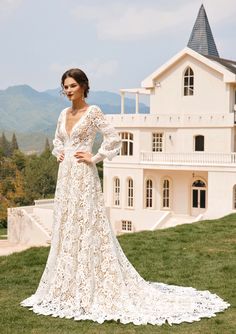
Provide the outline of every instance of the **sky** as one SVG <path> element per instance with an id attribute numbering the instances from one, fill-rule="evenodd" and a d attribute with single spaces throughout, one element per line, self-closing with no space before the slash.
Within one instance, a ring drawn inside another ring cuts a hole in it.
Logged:
<path id="1" fill-rule="evenodd" d="M 119 93 L 120 88 L 134 88 L 141 87 L 141 82 L 159 67 L 186 46 L 200 7 L 203 2 L 206 10 L 216 44 L 221 57 L 236 60 L 236 0 L 230 0 L 135 0 L 121 0 L 117 1 L 103 0 L 0 0 L 0 38 L 1 42 L 0 65 L 0 89 L 5 89 L 12 85 L 27 84 L 37 90 L 42 91 L 59 87 L 61 75 L 68 69 L 72 67 L 78 67 L 85 71 L 89 79 L 91 90 L 104 90 Z"/>

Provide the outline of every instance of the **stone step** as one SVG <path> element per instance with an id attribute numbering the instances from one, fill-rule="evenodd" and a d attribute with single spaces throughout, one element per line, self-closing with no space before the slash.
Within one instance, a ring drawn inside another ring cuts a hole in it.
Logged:
<path id="1" fill-rule="evenodd" d="M 50 238 L 51 236 L 51 231 L 42 221 L 38 216 L 32 213 L 33 214 L 29 214 L 29 216 L 33 218 L 43 229 L 48 235 Z"/>
<path id="2" fill-rule="evenodd" d="M 173 215 L 159 228 L 162 229 L 163 229 L 176 226 L 179 225 L 186 224 L 190 224 L 194 222 L 196 218 L 197 217 L 192 216 L 180 215 Z"/>

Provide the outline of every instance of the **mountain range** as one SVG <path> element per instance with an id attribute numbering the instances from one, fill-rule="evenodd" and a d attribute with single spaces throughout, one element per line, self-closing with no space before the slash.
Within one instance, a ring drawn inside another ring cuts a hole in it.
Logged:
<path id="1" fill-rule="evenodd" d="M 33 150 L 38 151 L 42 150 L 46 136 L 51 140 L 53 138 L 58 117 L 61 110 L 69 105 L 67 99 L 60 94 L 60 88 L 47 90 L 42 92 L 37 91 L 28 85 L 18 85 L 9 87 L 4 90 L 0 90 L 0 132 L 4 132 L 9 139 L 14 131 L 17 137 L 20 148 L 24 151 L 29 151 Z M 105 114 L 116 114 L 120 113 L 121 105 L 121 99 L 119 94 L 106 91 L 91 91 L 87 100 L 88 105 L 95 104 L 99 105 Z M 130 98 L 125 98 L 125 113 L 134 113 L 135 107 L 135 100 Z M 140 113 L 149 113 L 149 107 L 143 103 L 139 103 Z"/>

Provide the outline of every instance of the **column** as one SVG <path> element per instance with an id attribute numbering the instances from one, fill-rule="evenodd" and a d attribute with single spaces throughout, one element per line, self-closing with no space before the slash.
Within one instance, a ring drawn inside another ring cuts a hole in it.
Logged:
<path id="1" fill-rule="evenodd" d="M 121 114 L 124 114 L 124 100 L 125 94 L 122 90 L 121 92 Z"/>
<path id="2" fill-rule="evenodd" d="M 135 95 L 136 95 L 136 104 L 135 113 L 138 114 L 139 112 L 139 94 L 137 91 Z"/>

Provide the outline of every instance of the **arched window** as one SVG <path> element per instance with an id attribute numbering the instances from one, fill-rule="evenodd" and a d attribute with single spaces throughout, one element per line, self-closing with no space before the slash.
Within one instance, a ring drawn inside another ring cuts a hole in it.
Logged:
<path id="1" fill-rule="evenodd" d="M 146 208 L 151 208 L 153 205 L 153 183 L 151 179 L 147 179 L 146 182 Z"/>
<path id="2" fill-rule="evenodd" d="M 127 191 L 128 189 L 127 196 L 128 194 L 127 199 L 127 206 L 129 207 L 133 207 L 134 199 L 134 194 L 133 179 L 129 178 L 128 181 L 127 186 L 128 184 L 128 188 Z"/>
<path id="3" fill-rule="evenodd" d="M 236 209 L 236 185 L 234 185 L 233 190 L 233 209 Z"/>
<path id="4" fill-rule="evenodd" d="M 189 67 L 188 67 L 185 72 L 184 75 L 184 96 L 189 96 L 194 94 L 194 74 L 193 70 Z"/>
<path id="5" fill-rule="evenodd" d="M 204 151 L 204 136 L 202 135 L 199 135 L 195 136 L 195 151 Z"/>
<path id="6" fill-rule="evenodd" d="M 200 180 L 197 180 L 193 182 L 192 186 L 195 187 L 206 187 L 206 183 L 205 185 L 204 181 Z"/>
<path id="7" fill-rule="evenodd" d="M 113 202 L 115 206 L 119 206 L 120 204 L 120 179 L 116 177 L 115 179 L 114 177 L 113 190 Z"/>
<path id="8" fill-rule="evenodd" d="M 163 182 L 163 194 L 162 198 L 163 202 L 163 208 L 170 208 L 170 181 L 168 179 L 164 179 Z"/>
<path id="9" fill-rule="evenodd" d="M 120 155 L 125 155 L 132 156 L 133 154 L 133 134 L 129 132 L 122 132 L 120 133 L 119 133 L 121 138 L 122 144 L 120 152 Z"/>

